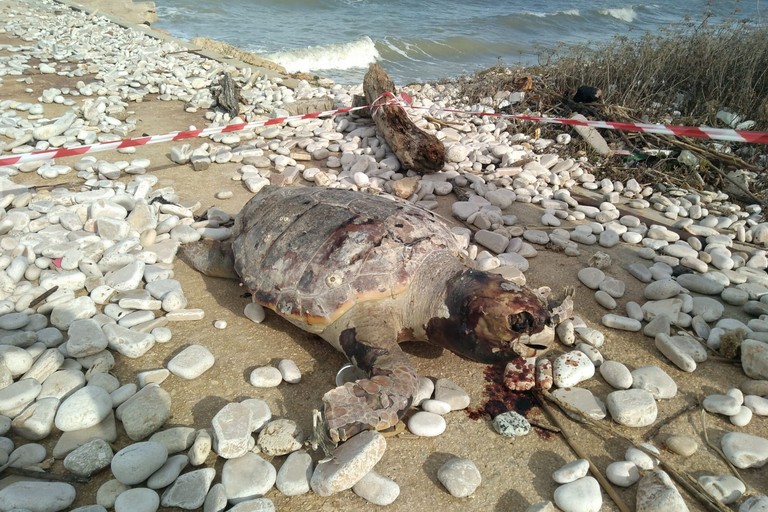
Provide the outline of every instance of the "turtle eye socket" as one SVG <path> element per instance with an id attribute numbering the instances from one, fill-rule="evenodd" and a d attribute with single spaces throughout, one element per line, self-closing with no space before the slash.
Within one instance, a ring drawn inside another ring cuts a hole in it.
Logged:
<path id="1" fill-rule="evenodd" d="M 523 312 L 514 314 L 508 316 L 508 323 L 511 330 L 515 332 L 527 332 L 534 325 L 535 321 L 532 315 L 528 312 Z"/>

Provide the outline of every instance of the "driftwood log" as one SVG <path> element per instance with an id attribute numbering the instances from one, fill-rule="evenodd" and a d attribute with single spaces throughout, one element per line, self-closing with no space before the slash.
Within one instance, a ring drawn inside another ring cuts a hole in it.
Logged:
<path id="1" fill-rule="evenodd" d="M 371 109 L 371 115 L 378 130 L 400 161 L 404 168 L 422 174 L 429 174 L 439 171 L 444 167 L 445 159 L 445 148 L 437 137 L 420 130 L 410 119 L 405 111 L 399 105 L 389 105 Z M 378 104 L 385 103 L 393 98 L 381 98 L 382 94 L 387 93 L 396 94 L 394 83 L 380 65 L 375 63 L 370 66 L 363 80 L 364 93 L 368 104 L 373 105 L 378 99 Z"/>
<path id="2" fill-rule="evenodd" d="M 229 114 L 232 119 L 238 116 L 239 112 L 239 89 L 229 73 L 225 71 L 222 75 L 219 82 L 219 88 L 216 95 L 218 104 L 223 110 Z"/>

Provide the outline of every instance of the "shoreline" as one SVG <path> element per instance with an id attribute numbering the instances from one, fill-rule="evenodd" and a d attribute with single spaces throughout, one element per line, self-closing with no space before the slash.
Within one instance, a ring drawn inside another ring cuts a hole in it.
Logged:
<path id="1" fill-rule="evenodd" d="M 162 428 L 189 427 L 202 439 L 211 431 L 213 419 L 226 405 L 253 398 L 265 401 L 274 417 L 293 419 L 305 434 L 312 431 L 311 416 L 346 359 L 326 344 L 268 311 L 265 323 L 254 323 L 242 313 L 248 301 L 237 282 L 204 277 L 160 249 L 177 240 L 156 225 L 171 218 L 188 229 L 177 231 L 189 238 L 204 232 L 219 235 L 227 228 L 197 220 L 208 208 L 234 214 L 265 183 L 314 186 L 349 185 L 384 194 L 394 192 L 394 183 L 411 183 L 403 196 L 442 215 L 482 256 L 478 263 L 491 266 L 503 259 L 513 278 L 525 277 L 530 285 L 578 288 L 577 313 L 590 328 L 606 333 L 599 354 L 634 369 L 657 364 L 680 385 L 676 396 L 654 401 L 663 434 L 653 440 L 660 447 L 667 433 L 681 433 L 700 441 L 700 413 L 677 414 L 706 394 L 722 393 L 748 380 L 737 370 L 714 359 L 700 364 L 695 373 L 681 371 L 655 348 L 653 337 L 604 327 L 603 316 L 610 311 L 622 314 L 628 302 L 645 303 L 644 284 L 625 269 L 631 264 L 672 263 L 661 247 L 647 262 L 639 258 L 639 242 L 622 241 L 605 248 L 592 231 L 619 225 L 598 214 L 619 210 L 631 229 L 640 226 L 632 201 L 647 201 L 642 223 L 673 226 L 672 211 L 650 208 L 650 184 L 618 185 L 596 181 L 592 172 L 602 161 L 592 155 L 569 157 L 574 145 L 525 134 L 530 129 L 476 117 L 449 117 L 443 125 L 421 118 L 421 125 L 440 134 L 453 155 L 444 173 L 411 177 L 390 158 L 369 120 L 347 116 L 269 127 L 248 133 L 175 142 L 88 157 L 72 157 L 55 162 L 62 174 L 51 180 L 30 167 L 11 177 L 32 187 L 28 195 L 14 194 L 0 213 L 0 229 L 5 230 L 6 208 L 18 219 L 27 209 L 32 227 L 26 236 L 72 229 L 72 240 L 98 232 L 93 211 L 116 216 L 115 227 L 125 227 L 121 209 L 156 214 L 155 225 L 133 218 L 128 230 L 102 242 L 104 252 L 125 242 L 133 260 L 159 258 L 150 271 L 179 283 L 189 311 L 205 313 L 202 320 L 172 321 L 141 357 L 110 347 L 116 364 L 102 382 L 144 386 L 148 392 L 167 393 L 167 418 Z M 54 137 L 77 140 L 123 128 L 130 135 L 227 124 L 227 118 L 211 107 L 210 87 L 222 67 L 214 57 L 146 51 L 149 67 L 134 63 L 125 67 L 109 52 L 120 40 L 118 32 L 93 47 L 111 57 L 102 62 L 95 58 L 83 74 L 72 73 L 82 61 L 56 60 L 41 51 L 20 74 L 1 77 L 6 107 L 24 129 L 62 117 L 70 108 L 78 111 L 74 127 Z M 376 472 L 400 487 L 390 510 L 520 510 L 552 498 L 557 487 L 551 473 L 576 458 L 561 437 L 542 431 L 515 439 L 499 436 L 486 419 L 473 420 L 461 410 L 446 414 L 447 431 L 438 437 L 418 437 L 407 432 L 391 436 Z M 500 386 L 485 380 L 489 368 L 423 344 L 410 343 L 403 348 L 421 376 L 450 379 L 466 391 L 476 412 Z M 242 116 L 264 119 L 285 108 L 286 100 L 323 93 L 340 102 L 351 101 L 351 88 L 315 88 L 295 78 L 276 84 L 249 65 L 234 72 L 239 83 L 247 84 Z M 598 250 L 608 253 L 614 261 L 604 272 L 628 286 L 614 311 L 593 300 L 594 291 L 576 276 Z M 349 490 L 325 498 L 312 493 L 290 498 L 272 488 L 266 493 L 278 510 L 357 511 L 372 505 Z M 483 481 L 471 498 L 451 497 L 437 478 L 439 468 L 453 456 L 474 460 Z M 623 457 L 627 446 L 617 437 L 595 437 L 586 429 L 571 424 L 575 439 L 602 471 Z M 252 369 L 290 357 L 302 371 L 302 382 L 258 389 L 248 384 Z M 192 380 L 168 371 L 170 361 L 189 346 L 204 346 L 216 360 L 211 368 Z M 683 469 L 700 474 L 727 474 L 727 468 L 703 447 L 689 458 L 663 453 Z M 766 419 L 757 417 L 746 427 L 733 427 L 727 416 L 712 415 L 707 418 L 710 437 L 718 442 L 722 432 L 735 430 L 764 437 Z M 96 504 L 98 489 L 113 477 L 108 468 L 94 473 L 89 484 L 77 486 L 76 506 Z M 459 104 L 448 86 L 423 86 L 414 94 L 416 101 L 440 105 Z M 599 404 L 614 389 L 600 376 L 578 383 Z M 720 220 L 728 216 L 727 201 L 701 193 L 700 204 Z M 211 452 L 201 465 L 184 470 L 214 469 L 217 485 L 227 460 Z M 741 473 L 751 489 L 768 489 L 768 475 L 760 469 Z M 135 443 L 124 424 L 114 421 L 114 451 Z M 83 373 L 88 369 L 62 347 L 68 369 Z M 616 488 L 624 502 L 635 503 L 638 486 Z M 481 230 L 505 243 L 489 249 L 475 235 Z M 725 317 L 749 321 L 750 315 L 727 303 Z M 637 436 L 647 431 L 605 421 L 623 434 Z M 37 441 L 53 454 L 60 432 Z M 606 209 L 572 204 L 584 194 Z M 167 315 L 158 310 L 142 329 L 158 326 Z M 187 49 L 186 41 L 152 35 L 159 48 L 166 40 Z M 754 246 L 734 247 L 734 258 L 754 253 Z M 285 457 L 259 455 L 278 470 Z M 22 44 L 18 36 L 13 43 L 35 53 L 40 41 Z M 601 512 L 617 510 L 603 493 Z M 575 348 L 555 342 L 554 356 Z M 692 194 L 679 188 L 669 202 Z M 460 202 L 454 192 L 460 190 L 473 199 Z M 134 328 L 132 335 L 147 341 L 146 332 Z M 60 459 L 55 460 L 53 472 L 65 473 Z M 98 193 L 102 204 L 82 202 Z M 17 445 L 30 443 L 11 430 Z M 57 349 L 37 346 L 35 356 Z M 691 511 L 704 510 L 687 496 Z M 42 113 L 30 113 L 30 105 L 39 105 Z M 41 71 L 41 64 L 54 68 L 53 74 Z M 26 132 L 20 129 L 14 142 L 22 141 Z M 215 320 L 226 322 L 226 329 L 214 327 Z M 535 408 L 530 417 L 545 421 Z M 110 25 L 92 26 L 94 34 Z M 523 253 L 508 248 L 518 243 Z M 87 298 L 91 290 L 77 292 Z"/>

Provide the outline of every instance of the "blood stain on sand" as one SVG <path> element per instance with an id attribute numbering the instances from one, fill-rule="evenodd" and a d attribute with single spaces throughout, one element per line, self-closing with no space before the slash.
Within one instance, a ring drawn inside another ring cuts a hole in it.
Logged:
<path id="1" fill-rule="evenodd" d="M 537 400 L 532 391 L 525 392 L 511 391 L 504 383 L 504 376 L 505 364 L 500 365 L 490 365 L 485 368 L 484 373 L 486 382 L 485 387 L 485 394 L 487 398 L 484 404 L 476 408 L 467 408 L 466 412 L 469 418 L 474 420 L 491 419 L 500 414 L 509 411 L 514 411 L 526 417 L 530 415 L 543 415 L 538 405 Z M 552 432 L 539 428 L 534 428 L 541 439 L 548 439 L 552 436 Z M 536 412 L 532 412 L 535 408 Z"/>

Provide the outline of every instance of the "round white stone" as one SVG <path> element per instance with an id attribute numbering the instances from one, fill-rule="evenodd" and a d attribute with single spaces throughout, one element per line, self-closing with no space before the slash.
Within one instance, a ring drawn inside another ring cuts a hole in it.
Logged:
<path id="1" fill-rule="evenodd" d="M 434 437 L 443 433 L 446 429 L 446 424 L 445 420 L 441 415 L 424 411 L 418 411 L 409 418 L 407 425 L 409 430 L 414 434 L 421 437 Z"/>
<path id="2" fill-rule="evenodd" d="M 654 397 L 651 393 L 643 389 L 630 389 L 615 391 L 609 394 L 606 399 L 606 404 L 609 412 L 614 421 L 620 424 L 631 427 L 643 427 L 652 424 L 656 419 L 658 411 Z"/>
<path id="3" fill-rule="evenodd" d="M 599 484 L 596 479 L 590 476 L 586 476 L 575 481 L 559 486 L 554 493 L 554 503 L 564 512 L 599 512 L 602 505 L 602 497 Z"/>
<path id="4" fill-rule="evenodd" d="M 608 465 L 606 469 L 606 477 L 612 483 L 621 487 L 629 487 L 639 481 L 640 475 L 638 467 L 632 461 L 617 461 Z"/>
<path id="5" fill-rule="evenodd" d="M 612 360 L 607 360 L 602 363 L 599 368 L 600 373 L 607 383 L 616 389 L 629 389 L 632 385 L 633 380 L 632 375 L 628 368 L 623 363 Z"/>
<path id="6" fill-rule="evenodd" d="M 435 414 L 444 415 L 451 411 L 450 405 L 440 400 L 430 399 L 426 399 L 421 402 L 420 406 L 424 411 L 433 413 Z"/>
<path id="7" fill-rule="evenodd" d="M 261 305 L 254 303 L 250 303 L 245 306 L 244 315 L 251 320 L 256 323 L 260 323 L 264 321 L 266 315 L 264 309 Z"/>
<path id="8" fill-rule="evenodd" d="M 552 475 L 554 481 L 559 484 L 564 484 L 573 482 L 588 475 L 589 469 L 589 461 L 585 459 L 578 459 L 566 464 L 555 471 Z"/>
<path id="9" fill-rule="evenodd" d="M 280 372 L 276 367 L 269 366 L 255 368 L 251 373 L 249 379 L 251 385 L 255 387 L 264 388 L 269 388 L 278 386 L 282 381 L 282 376 Z"/>
<path id="10" fill-rule="evenodd" d="M 207 348 L 197 344 L 192 344 L 180 352 L 169 361 L 167 367 L 170 372 L 179 377 L 189 380 L 197 378 L 213 366 L 215 362 L 214 356 Z"/>
<path id="11" fill-rule="evenodd" d="M 595 365 L 583 352 L 575 350 L 559 356 L 553 361 L 553 374 L 554 384 L 559 387 L 572 387 L 587 379 L 591 378 L 595 372 Z"/>
<path id="12" fill-rule="evenodd" d="M 600 284 L 606 277 L 603 271 L 593 267 L 587 267 L 580 269 L 577 275 L 578 279 L 586 286 L 592 289 L 597 290 Z"/>
<path id="13" fill-rule="evenodd" d="M 438 479 L 453 497 L 467 497 L 474 493 L 481 483 L 482 479 L 481 475 L 475 464 L 471 460 L 455 457 L 450 459 L 441 466 L 437 474 Z"/>
<path id="14" fill-rule="evenodd" d="M 400 493 L 400 488 L 398 484 L 392 480 L 384 477 L 372 470 L 368 473 L 352 487 L 353 492 L 367 501 L 376 505 L 383 506 L 389 505 L 395 501 Z"/>
<path id="15" fill-rule="evenodd" d="M 277 368 L 281 375 L 283 380 L 288 383 L 295 384 L 301 382 L 301 373 L 298 367 L 294 361 L 290 359 L 283 359 L 278 362 Z"/>
<path id="16" fill-rule="evenodd" d="M 58 429 L 64 432 L 83 429 L 97 425 L 112 411 L 112 399 L 108 392 L 100 386 L 87 386 L 76 391 L 62 402 L 56 414 L 55 425 Z"/>

